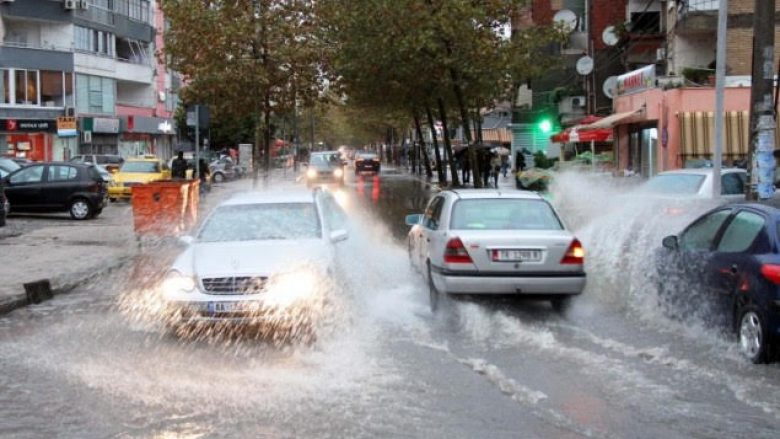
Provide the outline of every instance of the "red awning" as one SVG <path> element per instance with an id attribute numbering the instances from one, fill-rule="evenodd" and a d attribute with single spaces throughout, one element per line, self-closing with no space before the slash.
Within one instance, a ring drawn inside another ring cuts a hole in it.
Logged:
<path id="1" fill-rule="evenodd" d="M 588 115 L 576 125 L 565 129 L 559 133 L 551 136 L 551 141 L 555 143 L 565 143 L 588 142 L 594 141 L 597 142 L 605 142 L 613 140 L 611 128 L 593 129 L 582 129 L 589 125 L 598 121 L 603 118 L 596 116 Z"/>

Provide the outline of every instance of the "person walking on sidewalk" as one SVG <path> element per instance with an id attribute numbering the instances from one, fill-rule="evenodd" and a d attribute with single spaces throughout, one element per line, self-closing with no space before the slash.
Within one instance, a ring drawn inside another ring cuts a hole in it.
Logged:
<path id="1" fill-rule="evenodd" d="M 493 178 L 494 182 L 494 186 L 497 190 L 498 186 L 498 179 L 499 173 L 501 169 L 501 161 L 500 157 L 496 154 L 491 154 L 490 164 L 491 168 L 491 174 Z"/>
<path id="2" fill-rule="evenodd" d="M 174 159 L 171 166 L 171 170 L 172 178 L 177 179 L 186 179 L 187 163 L 188 162 L 184 159 L 184 155 L 183 151 L 179 151 L 176 159 Z"/>

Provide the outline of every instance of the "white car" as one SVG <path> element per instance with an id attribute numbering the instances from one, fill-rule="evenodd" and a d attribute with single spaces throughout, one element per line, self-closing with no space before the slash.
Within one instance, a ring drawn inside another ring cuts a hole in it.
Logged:
<path id="1" fill-rule="evenodd" d="M 662 172 L 654 176 L 638 188 L 640 192 L 662 197 L 677 198 L 711 198 L 714 173 L 712 168 L 697 168 L 695 169 L 681 169 Z M 744 198 L 747 175 L 745 169 L 737 168 L 723 168 L 721 176 L 721 196 L 727 199 L 739 199 Z"/>
<path id="2" fill-rule="evenodd" d="M 412 264 L 423 272 L 428 280 L 431 310 L 436 310 L 440 294 L 510 294 L 527 297 L 549 299 L 557 310 L 563 310 L 572 296 L 580 294 L 585 287 L 584 250 L 580 242 L 566 229 L 551 205 L 536 193 L 523 191 L 475 190 L 445 190 L 432 198 L 424 214 L 408 215 L 405 222 L 412 227 L 408 235 L 408 249 Z"/>
<path id="3" fill-rule="evenodd" d="M 256 324 L 265 328 L 289 330 L 297 324 L 311 324 L 320 307 L 329 276 L 335 269 L 336 243 L 347 239 L 345 215 L 329 192 L 318 190 L 242 194 L 218 205 L 205 221 L 195 236 L 183 238 L 188 247 L 175 261 L 161 286 L 167 322 L 172 329 L 215 323 L 238 324 Z"/>

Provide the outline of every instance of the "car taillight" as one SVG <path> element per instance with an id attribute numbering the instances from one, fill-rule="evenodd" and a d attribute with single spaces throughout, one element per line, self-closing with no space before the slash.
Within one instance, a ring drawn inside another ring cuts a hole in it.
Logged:
<path id="1" fill-rule="evenodd" d="M 765 264 L 761 266 L 761 274 L 768 280 L 776 285 L 780 285 L 780 265 L 770 264 Z"/>
<path id="2" fill-rule="evenodd" d="M 472 263 L 472 260 L 462 242 L 459 238 L 455 237 L 448 241 L 444 252 L 444 263 Z"/>
<path id="3" fill-rule="evenodd" d="M 584 260 L 585 252 L 583 247 L 579 240 L 575 238 L 570 245 L 561 261 L 561 264 L 583 264 Z"/>

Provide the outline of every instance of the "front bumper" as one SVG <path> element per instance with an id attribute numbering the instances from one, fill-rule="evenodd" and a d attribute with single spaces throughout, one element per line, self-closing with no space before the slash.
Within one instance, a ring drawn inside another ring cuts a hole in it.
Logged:
<path id="1" fill-rule="evenodd" d="M 115 186 L 109 186 L 108 191 L 108 198 L 131 198 L 132 194 L 132 186 L 121 186 L 117 185 Z"/>
<path id="2" fill-rule="evenodd" d="M 508 276 L 495 276 L 472 273 L 432 272 L 433 283 L 439 291 L 454 294 L 496 294 L 561 295 L 574 295 L 582 293 L 586 284 L 586 273 L 536 274 L 531 274 Z"/>
<path id="3" fill-rule="evenodd" d="M 301 321 L 305 314 L 305 308 L 295 307 L 276 307 L 270 306 L 259 300 L 220 300 L 216 299 L 212 301 L 205 301 L 197 300 L 193 301 L 173 300 L 168 301 L 166 307 L 166 317 L 169 322 L 179 324 L 222 323 L 241 325 L 259 325 L 292 326 Z M 227 304 L 231 304 L 230 311 L 220 310 L 218 304 Z"/>

